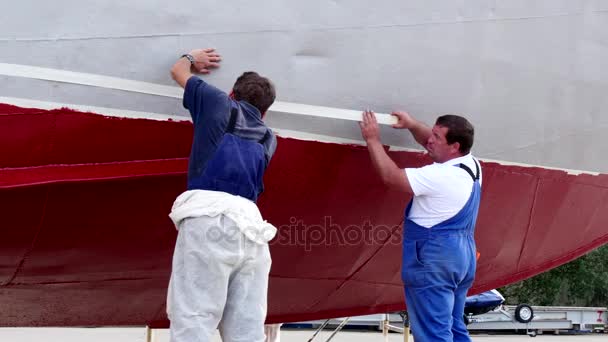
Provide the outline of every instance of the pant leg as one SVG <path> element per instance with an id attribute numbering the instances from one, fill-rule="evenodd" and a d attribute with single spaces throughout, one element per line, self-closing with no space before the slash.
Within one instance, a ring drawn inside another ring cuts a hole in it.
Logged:
<path id="1" fill-rule="evenodd" d="M 416 342 L 453 342 L 453 337 L 451 329 L 452 323 L 452 309 L 454 301 L 453 292 L 451 289 L 443 286 L 435 286 L 419 288 L 407 287 L 405 287 L 407 309 L 412 333 Z"/>
<path id="2" fill-rule="evenodd" d="M 280 342 L 280 329 L 282 325 L 282 323 L 278 323 L 280 324 L 267 324 L 264 326 L 264 330 L 266 337 L 265 342 Z"/>
<path id="3" fill-rule="evenodd" d="M 406 297 L 406 303 L 412 331 L 416 342 L 453 342 L 452 328 L 453 320 L 452 314 L 455 301 L 454 291 L 456 290 L 462 267 L 459 263 L 461 252 L 457 249 L 449 248 L 449 241 L 453 245 L 456 242 L 447 238 L 420 241 L 403 240 L 403 269 L 402 274 Z"/>
<path id="4" fill-rule="evenodd" d="M 463 319 L 465 305 L 467 293 L 473 283 L 475 277 L 476 263 L 476 252 L 474 240 L 471 238 L 463 241 L 463 249 L 467 249 L 470 253 L 465 254 L 465 262 L 469 265 L 464 277 L 456 289 L 455 294 L 455 302 L 454 304 L 452 332 L 454 337 L 454 342 L 472 342 Z"/>
<path id="5" fill-rule="evenodd" d="M 210 342 L 221 319 L 227 297 L 229 277 L 238 259 L 238 253 L 234 252 L 233 242 L 226 238 L 221 224 L 220 217 L 198 217 L 184 220 L 180 225 L 174 253 L 171 278 L 169 287 L 167 303 L 168 315 L 170 319 L 170 342 Z"/>
<path id="6" fill-rule="evenodd" d="M 468 290 L 470 286 L 460 286 L 455 292 L 455 297 L 453 315 L 452 313 L 453 318 L 452 333 L 454 342 L 471 342 L 467 328 L 463 318 L 464 312 L 464 308 L 466 299 L 466 295 Z"/>
<path id="7" fill-rule="evenodd" d="M 403 268 L 402 273 L 405 289 L 407 307 L 413 334 L 416 342 L 433 341 L 470 341 L 466 327 L 462 318 L 466 293 L 473 283 L 476 265 L 475 256 L 475 242 L 472 235 L 456 232 L 457 233 L 437 237 L 427 240 L 403 240 Z M 461 314 L 456 317 L 457 312 Z"/>
<path id="8" fill-rule="evenodd" d="M 271 265 L 271 259 L 268 244 L 257 244 L 248 239 L 244 235 L 240 234 L 242 249 L 242 259 L 238 266 L 231 274 L 226 305 L 224 309 L 223 318 L 220 324 L 220 333 L 224 342 L 265 342 L 264 324 L 266 317 L 267 305 L 268 278 Z"/>

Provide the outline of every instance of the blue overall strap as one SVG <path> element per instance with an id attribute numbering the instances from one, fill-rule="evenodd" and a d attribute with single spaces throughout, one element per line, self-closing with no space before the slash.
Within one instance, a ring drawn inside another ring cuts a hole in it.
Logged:
<path id="1" fill-rule="evenodd" d="M 231 113 L 228 124 L 227 124 L 225 133 L 229 133 L 231 134 L 233 133 L 236 126 L 236 121 L 238 117 L 239 111 L 237 107 L 236 106 L 232 106 L 231 109 Z"/>
<path id="2" fill-rule="evenodd" d="M 464 164 L 462 163 L 459 164 L 459 167 L 466 171 L 472 177 L 474 182 L 478 180 L 479 180 L 480 174 L 479 166 L 477 161 L 474 159 L 473 159 L 476 169 L 476 173 L 474 174 L 470 168 Z"/>
<path id="3" fill-rule="evenodd" d="M 265 143 L 271 135 L 269 130 L 267 129 L 265 134 L 258 142 L 263 145 L 265 144 Z"/>

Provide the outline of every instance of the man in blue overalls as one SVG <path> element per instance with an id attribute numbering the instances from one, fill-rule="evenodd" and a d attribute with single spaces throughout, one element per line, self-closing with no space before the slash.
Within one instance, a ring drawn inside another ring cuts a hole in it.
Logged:
<path id="1" fill-rule="evenodd" d="M 230 95 L 193 75 L 192 71 L 205 74 L 219 65 L 221 58 L 213 49 L 196 49 L 182 56 L 171 69 L 171 76 L 184 89 L 183 106 L 190 111 L 193 123 L 194 133 L 189 163 L 187 190 L 176 199 L 170 215 L 178 230 L 167 300 L 167 313 L 171 322 L 170 337 L 172 342 L 210 341 L 218 327 L 223 341 L 264 341 L 264 323 L 266 315 L 268 277 L 271 264 L 268 242 L 276 233 L 276 228 L 263 220 L 255 203 L 263 189 L 263 176 L 276 147 L 276 137 L 261 119 L 275 99 L 275 89 L 270 81 L 254 72 L 246 72 L 237 79 Z"/>
<path id="2" fill-rule="evenodd" d="M 373 111 L 366 111 L 360 124 L 363 137 L 366 141 L 373 165 L 385 183 L 392 187 L 414 195 L 405 212 L 402 271 L 408 315 L 416 342 L 471 341 L 463 319 L 466 295 L 474 280 L 476 265 L 476 252 L 474 232 L 480 200 L 481 170 L 479 163 L 470 153 L 474 136 L 473 126 L 464 118 L 456 115 L 447 115 L 439 117 L 432 129 L 417 121 L 405 112 L 393 112 L 399 121 L 392 127 L 409 129 L 416 141 L 425 147 L 434 163 L 420 168 L 400 169 L 387 154 L 380 140 L 378 125 Z"/>

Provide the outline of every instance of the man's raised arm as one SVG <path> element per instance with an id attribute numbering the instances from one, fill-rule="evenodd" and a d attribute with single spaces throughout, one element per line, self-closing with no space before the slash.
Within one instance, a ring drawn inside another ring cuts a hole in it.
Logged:
<path id="1" fill-rule="evenodd" d="M 398 118 L 398 122 L 391 127 L 401 129 L 408 129 L 411 133 L 416 141 L 426 149 L 426 145 L 428 140 L 432 133 L 430 128 L 423 123 L 416 120 L 412 117 L 407 112 L 401 111 L 394 111 L 390 114 Z"/>

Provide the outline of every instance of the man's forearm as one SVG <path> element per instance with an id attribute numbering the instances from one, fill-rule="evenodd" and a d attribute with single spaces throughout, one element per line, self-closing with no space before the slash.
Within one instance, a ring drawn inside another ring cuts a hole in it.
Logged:
<path id="1" fill-rule="evenodd" d="M 411 193 L 411 188 L 405 172 L 397 166 L 395 162 L 390 157 L 381 142 L 379 136 L 379 127 L 373 111 L 366 110 L 363 114 L 362 120 L 360 124 L 362 136 L 365 139 L 373 166 L 382 179 L 383 183 L 394 189 Z"/>
<path id="2" fill-rule="evenodd" d="M 184 88 L 189 78 L 193 75 L 191 71 L 191 64 L 189 60 L 185 58 L 179 58 L 176 62 L 171 69 L 171 75 L 174 80 L 183 88 Z"/>
<path id="3" fill-rule="evenodd" d="M 403 181 L 401 178 L 405 178 L 402 171 L 389 156 L 380 141 L 368 141 L 368 148 L 373 166 L 381 178 L 384 183 L 390 186 L 400 186 Z"/>
<path id="4" fill-rule="evenodd" d="M 414 125 L 411 127 L 409 129 L 415 140 L 421 145 L 426 148 L 426 145 L 428 140 L 432 133 L 431 134 L 431 129 L 423 123 L 419 121 L 416 120 Z"/>

